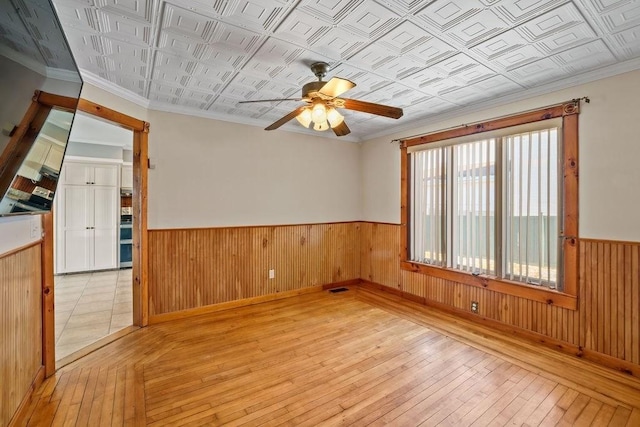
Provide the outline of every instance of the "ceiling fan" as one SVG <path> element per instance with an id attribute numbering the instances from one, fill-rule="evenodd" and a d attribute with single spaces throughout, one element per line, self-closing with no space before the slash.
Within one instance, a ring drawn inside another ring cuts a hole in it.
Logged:
<path id="1" fill-rule="evenodd" d="M 275 130 L 295 117 L 303 126 L 309 127 L 313 121 L 313 130 L 324 131 L 331 128 L 337 136 L 344 136 L 351 132 L 337 108 L 342 108 L 398 119 L 403 115 L 403 110 L 399 108 L 347 98 L 339 98 L 340 95 L 353 88 L 356 84 L 346 79 L 334 77 L 327 82 L 322 80 L 326 75 L 330 65 L 324 62 L 316 62 L 310 65 L 311 70 L 319 80 L 307 83 L 302 88 L 302 98 L 271 99 L 247 101 L 242 101 L 239 103 L 269 102 L 280 101 L 303 101 L 308 104 L 299 107 L 265 128 L 265 130 Z"/>

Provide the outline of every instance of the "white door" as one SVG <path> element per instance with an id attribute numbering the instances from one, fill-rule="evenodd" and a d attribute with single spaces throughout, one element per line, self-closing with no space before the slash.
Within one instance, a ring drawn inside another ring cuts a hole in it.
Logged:
<path id="1" fill-rule="evenodd" d="M 87 208 L 92 203 L 93 193 L 91 188 L 84 186 L 63 186 L 60 200 L 62 204 L 60 223 L 61 227 L 59 231 L 63 238 L 62 254 L 64 258 L 61 267 L 63 272 L 85 271 L 91 269 L 91 262 L 92 230 L 90 229 L 92 220 L 91 215 Z"/>
<path id="2" fill-rule="evenodd" d="M 92 167 L 88 165 L 79 163 L 66 163 L 64 167 L 63 180 L 63 184 L 74 185 L 87 185 L 91 183 L 92 177 Z"/>
<path id="3" fill-rule="evenodd" d="M 105 186 L 109 186 L 118 187 L 118 174 L 119 170 L 117 165 L 94 165 L 93 168 L 93 177 L 91 182 L 95 185 Z"/>
<path id="4" fill-rule="evenodd" d="M 58 198 L 57 213 L 62 216 L 56 223 L 58 229 L 56 233 L 61 238 L 57 245 L 57 273 L 63 273 L 118 268 L 118 236 L 119 194 L 118 187 L 120 176 L 119 166 L 111 164 L 87 164 L 69 162 L 64 167 Z"/>
<path id="5" fill-rule="evenodd" d="M 92 188 L 94 193 L 93 214 L 93 234 L 94 238 L 93 247 L 93 265 L 94 269 L 108 269 L 117 268 L 118 264 L 117 253 L 117 233 L 118 227 L 117 217 L 118 203 L 118 194 L 115 187 L 99 187 L 97 186 Z"/>

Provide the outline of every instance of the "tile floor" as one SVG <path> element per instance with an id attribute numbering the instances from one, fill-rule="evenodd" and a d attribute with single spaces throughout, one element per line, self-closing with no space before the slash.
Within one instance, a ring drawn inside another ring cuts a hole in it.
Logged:
<path id="1" fill-rule="evenodd" d="M 108 335 L 126 327 L 132 325 L 132 269 L 116 270 L 55 276 L 55 313 L 56 359 L 59 360 L 72 353 Z"/>

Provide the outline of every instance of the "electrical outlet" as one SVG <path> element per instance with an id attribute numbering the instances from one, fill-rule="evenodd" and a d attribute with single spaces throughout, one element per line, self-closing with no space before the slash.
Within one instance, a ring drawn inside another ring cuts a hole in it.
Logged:
<path id="1" fill-rule="evenodd" d="M 471 310 L 472 312 L 477 314 L 479 306 L 477 301 L 472 301 L 471 304 Z"/>
<path id="2" fill-rule="evenodd" d="M 268 274 L 269 278 L 270 279 L 274 279 L 275 277 L 275 271 L 274 269 L 270 269 Z"/>

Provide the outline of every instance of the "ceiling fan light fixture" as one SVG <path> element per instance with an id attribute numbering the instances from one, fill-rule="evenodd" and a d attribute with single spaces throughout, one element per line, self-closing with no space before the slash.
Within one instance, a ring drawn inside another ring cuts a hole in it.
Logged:
<path id="1" fill-rule="evenodd" d="M 339 125 L 344 121 L 344 116 L 343 116 L 334 108 L 332 107 L 328 109 L 327 115 L 327 119 L 332 129 Z"/>
<path id="2" fill-rule="evenodd" d="M 310 125 L 312 121 L 312 114 L 311 110 L 307 108 L 308 109 L 304 109 L 301 113 L 296 116 L 296 118 L 300 124 L 307 128 L 309 128 Z"/>
<path id="3" fill-rule="evenodd" d="M 327 121 L 327 109 L 324 103 L 320 102 L 318 102 L 313 106 L 312 111 L 312 119 L 316 124 L 318 123 L 322 123 Z"/>
<path id="4" fill-rule="evenodd" d="M 325 131 L 329 129 L 329 125 L 326 120 L 322 122 L 314 122 L 314 130 L 319 131 Z"/>
<path id="5" fill-rule="evenodd" d="M 331 129 L 335 135 L 339 137 L 347 135 L 351 132 L 343 115 L 338 112 L 336 108 L 341 108 L 397 119 L 403 115 L 403 109 L 380 104 L 346 98 L 337 97 L 356 86 L 354 82 L 335 76 L 328 81 L 322 81 L 330 66 L 324 62 L 317 62 L 311 65 L 312 72 L 318 77 L 318 81 L 308 82 L 302 86 L 302 98 L 288 98 L 239 101 L 239 104 L 253 102 L 298 101 L 303 101 L 307 104 L 298 107 L 264 129 L 268 131 L 277 129 L 294 118 L 305 128 L 309 128 L 312 124 L 315 131 L 323 131 Z"/>

